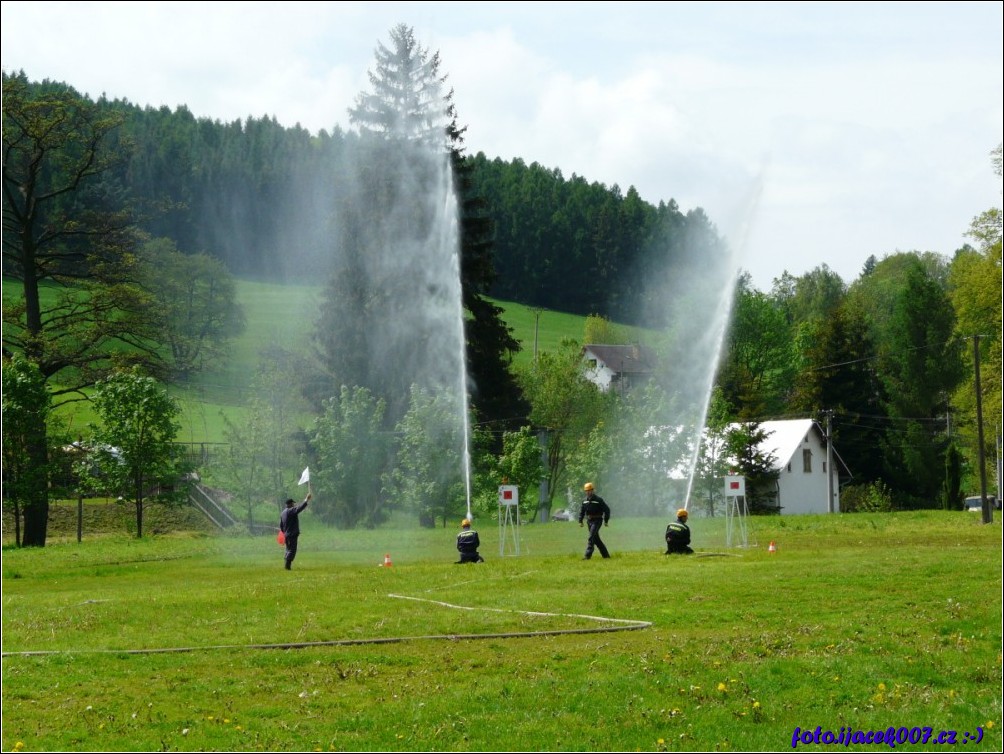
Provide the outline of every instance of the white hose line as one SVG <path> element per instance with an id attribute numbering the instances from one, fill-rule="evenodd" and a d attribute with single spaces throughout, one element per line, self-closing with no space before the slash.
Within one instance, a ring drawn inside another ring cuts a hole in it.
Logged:
<path id="1" fill-rule="evenodd" d="M 262 644 L 242 644 L 138 649 L 91 649 L 69 650 L 43 650 L 0 653 L 1 657 L 23 657 L 86 654 L 112 654 L 139 655 L 195 652 L 199 651 L 300 649 L 322 647 L 398 643 L 427 640 L 444 640 L 457 641 L 517 638 L 617 632 L 651 627 L 652 622 L 575 614 L 563 614 L 463 606 L 429 599 L 391 594 L 388 597 L 430 603 L 458 610 L 505 612 L 544 617 L 565 617 L 620 624 L 616 626 L 604 626 L 589 628 L 479 634 L 447 634 L 321 641 Z"/>
<path id="2" fill-rule="evenodd" d="M 543 617 L 563 617 L 578 618 L 601 622 L 607 622 L 627 624 L 626 628 L 618 630 L 627 630 L 627 628 L 646 628 L 651 626 L 652 622 L 576 614 L 566 614 L 531 611 L 509 610 L 495 608 L 462 606 L 440 601 L 423 598 L 402 595 L 390 594 L 389 597 L 431 603 L 450 608 L 462 610 L 512 613 Z"/>

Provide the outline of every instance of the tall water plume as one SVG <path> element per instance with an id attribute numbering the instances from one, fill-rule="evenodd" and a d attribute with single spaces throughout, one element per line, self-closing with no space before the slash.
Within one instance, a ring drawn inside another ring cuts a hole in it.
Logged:
<path id="1" fill-rule="evenodd" d="M 330 393 L 344 384 L 365 386 L 372 394 L 386 400 L 385 433 L 404 425 L 408 429 L 395 435 L 401 452 L 410 453 L 411 462 L 392 463 L 390 475 L 383 487 L 370 490 L 369 497 L 389 496 L 390 505 L 416 513 L 425 524 L 448 514 L 447 500 L 461 481 L 469 514 L 471 483 L 464 327 L 460 274 L 458 208 L 448 153 L 421 142 L 364 135 L 346 155 L 338 178 L 339 192 L 331 222 L 333 246 L 331 281 L 325 293 L 318 333 Z M 326 469 L 317 469 L 322 484 Z M 363 523 L 379 523 L 380 517 Z"/>
<path id="2" fill-rule="evenodd" d="M 650 328 L 656 365 L 654 379 L 647 389 L 632 389 L 625 397 L 625 407 L 616 426 L 611 430 L 620 446 L 603 473 L 608 480 L 609 498 L 631 513 L 663 516 L 670 521 L 677 508 L 689 507 L 700 444 L 731 311 L 745 229 L 753 204 L 745 201 L 729 237 L 724 237 L 700 209 L 688 213 L 686 223 L 669 224 L 671 229 L 655 243 L 644 269 L 637 272 L 638 319 Z M 653 531 L 651 542 L 633 544 L 639 547 L 659 546 L 661 534 Z M 682 236 L 678 230 L 682 226 L 687 230 Z"/>

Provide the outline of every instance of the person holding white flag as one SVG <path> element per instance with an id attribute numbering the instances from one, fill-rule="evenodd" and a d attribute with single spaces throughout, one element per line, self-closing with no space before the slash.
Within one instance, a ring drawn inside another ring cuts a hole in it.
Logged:
<path id="1" fill-rule="evenodd" d="M 285 570 L 291 570 L 292 563 L 296 556 L 298 540 L 300 532 L 298 515 L 307 508 L 312 496 L 309 485 L 309 467 L 304 469 L 298 485 L 308 484 L 308 494 L 302 503 L 297 506 L 292 498 L 286 499 L 285 508 L 280 515 L 280 529 L 284 535 L 285 545 Z"/>

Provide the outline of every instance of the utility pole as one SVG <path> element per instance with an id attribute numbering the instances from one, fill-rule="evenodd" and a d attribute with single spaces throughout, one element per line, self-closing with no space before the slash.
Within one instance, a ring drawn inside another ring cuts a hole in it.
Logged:
<path id="1" fill-rule="evenodd" d="M 983 524 L 991 523 L 993 519 L 991 507 L 987 497 L 982 407 L 979 347 L 979 334 L 974 336 L 974 366 L 976 409 L 977 433 L 982 519 Z"/>
<path id="2" fill-rule="evenodd" d="M 539 319 L 543 309 L 536 306 L 533 310 L 535 315 L 535 324 L 534 347 L 533 355 L 534 365 L 537 361 L 538 347 Z"/>
<path id="3" fill-rule="evenodd" d="M 77 480 L 77 493 L 78 497 L 77 506 L 77 541 L 79 544 L 82 540 L 83 499 L 82 471 Z M 78 448 L 80 452 L 84 453 L 84 447 L 81 435 L 78 435 Z"/>
<path id="4" fill-rule="evenodd" d="M 1001 487 L 1004 468 L 1002 468 L 1002 438 L 1000 425 L 995 425 L 995 479 L 996 499 L 999 504 L 1002 498 L 1002 491 Z"/>
<path id="5" fill-rule="evenodd" d="M 824 410 L 826 421 L 826 443 L 827 459 L 826 463 L 827 475 L 827 484 L 828 500 L 827 509 L 828 513 L 834 513 L 833 461 L 832 446 L 832 410 Z"/>
<path id="6" fill-rule="evenodd" d="M 548 503 L 550 496 L 547 475 L 543 475 L 539 483 L 538 504 L 538 515 L 540 523 L 545 523 L 549 521 L 550 507 Z M 547 448 L 549 440 L 547 430 L 541 428 L 538 432 L 538 440 L 543 468 L 548 469 L 548 457 Z"/>

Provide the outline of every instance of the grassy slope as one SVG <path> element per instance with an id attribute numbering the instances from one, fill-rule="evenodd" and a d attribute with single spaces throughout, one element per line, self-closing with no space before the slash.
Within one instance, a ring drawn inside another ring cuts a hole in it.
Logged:
<path id="1" fill-rule="evenodd" d="M 274 342 L 303 353 L 309 353 L 309 337 L 319 306 L 322 287 L 272 284 L 239 280 L 238 296 L 247 318 L 247 330 L 235 342 L 230 360 L 220 369 L 207 372 L 197 377 L 190 386 L 174 390 L 185 411 L 180 439 L 187 442 L 218 442 L 223 440 L 223 424 L 219 417 L 221 411 L 232 417 L 238 416 L 263 347 Z M 539 351 L 555 350 L 566 337 L 582 341 L 585 317 L 544 310 L 540 316 L 537 338 Z M 535 315 L 532 309 L 515 303 L 496 302 L 504 311 L 503 317 L 523 347 L 515 359 L 516 366 L 532 361 L 535 328 Z M 289 364 L 288 368 L 293 371 L 297 364 Z"/>
<path id="2" fill-rule="evenodd" d="M 993 752 L 1001 749 L 1001 528 L 967 514 L 925 511 L 911 513 L 757 519 L 758 548 L 725 551 L 722 520 L 694 523 L 697 551 L 718 557 L 665 557 L 658 553 L 662 521 L 616 518 L 604 535 L 615 557 L 582 563 L 583 530 L 573 524 L 523 526 L 520 557 L 498 557 L 499 532 L 486 521 L 481 525 L 483 566 L 454 566 L 453 530 L 337 532 L 307 519 L 294 571 L 282 571 L 280 549 L 271 538 L 96 537 L 37 550 L 5 550 L 3 558 L 3 750 L 545 751 L 790 750 L 793 730 L 909 728 L 958 731 L 958 749 Z M 556 633 L 619 625 L 583 616 L 650 623 L 647 628 L 613 633 Z M 126 654 L 123 650 L 192 648 L 178 654 Z M 314 646 L 268 650 L 251 647 L 291 642 Z M 963 735 L 980 727 L 984 739 L 962 745 Z M 930 741 L 897 750 L 946 750 Z M 394 568 L 377 568 L 386 551 L 394 556 Z M 891 747 L 862 744 L 848 750 L 873 751 Z M 30 650 L 57 652 L 38 656 L 11 654 Z"/>
<path id="3" fill-rule="evenodd" d="M 199 375 L 188 385 L 171 389 L 184 411 L 179 439 L 185 442 L 220 442 L 224 440 L 221 412 L 233 418 L 239 418 L 262 347 L 275 343 L 302 353 L 309 353 L 309 336 L 316 318 L 322 290 L 321 286 L 285 285 L 239 280 L 237 285 L 238 299 L 244 309 L 247 321 L 247 329 L 234 343 L 230 359 L 219 367 Z M 546 310 L 540 314 L 536 345 L 540 351 L 555 350 L 563 339 L 570 338 L 581 341 L 584 333 L 585 317 Z M 515 303 L 495 302 L 505 310 L 503 316 L 523 348 L 515 359 L 517 366 L 532 361 L 535 335 L 535 315 L 532 309 Z M 60 411 L 70 423 L 71 432 L 85 431 L 87 423 L 95 419 L 86 403 L 74 403 Z M 19 283 L 4 280 L 3 295 L 5 299 L 20 295 Z M 290 363 L 287 368 L 294 371 L 298 365 Z"/>

